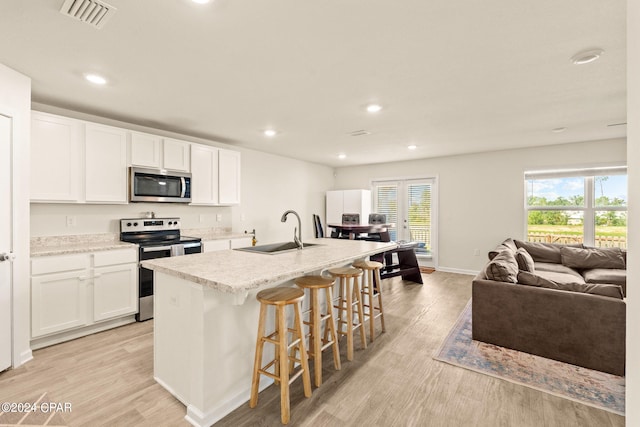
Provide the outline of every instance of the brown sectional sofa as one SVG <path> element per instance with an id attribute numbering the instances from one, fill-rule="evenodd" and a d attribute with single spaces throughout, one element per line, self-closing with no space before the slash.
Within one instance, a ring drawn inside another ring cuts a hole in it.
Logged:
<path id="1" fill-rule="evenodd" d="M 586 248 L 581 245 L 560 245 L 526 242 L 508 239 L 488 254 L 491 262 L 473 279 L 472 302 L 472 329 L 473 339 L 588 368 L 623 376 L 625 371 L 625 328 L 626 306 L 624 299 L 626 292 L 626 252 L 619 249 Z"/>

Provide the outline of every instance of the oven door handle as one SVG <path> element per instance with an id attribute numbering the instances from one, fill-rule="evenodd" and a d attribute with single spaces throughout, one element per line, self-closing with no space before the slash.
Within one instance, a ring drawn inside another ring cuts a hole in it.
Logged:
<path id="1" fill-rule="evenodd" d="M 163 251 L 167 250 L 171 250 L 171 245 L 167 246 L 162 246 L 144 247 L 142 248 L 142 252 L 146 253 Z M 192 243 L 178 244 L 184 247 L 183 248 L 187 249 L 188 248 L 200 247 L 201 246 L 201 242 L 194 242 Z"/>

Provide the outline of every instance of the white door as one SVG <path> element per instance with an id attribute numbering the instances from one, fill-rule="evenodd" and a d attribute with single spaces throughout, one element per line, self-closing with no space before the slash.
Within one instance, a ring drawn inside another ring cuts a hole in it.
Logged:
<path id="1" fill-rule="evenodd" d="M 11 366 L 11 351 L 12 347 L 11 332 L 11 285 L 12 279 L 10 258 L 12 249 L 11 245 L 12 239 L 11 233 L 12 227 L 12 172 L 11 149 L 12 119 L 0 114 L 0 371 L 7 369 Z"/>
<path id="2" fill-rule="evenodd" d="M 429 258 L 433 259 L 436 252 L 436 243 L 435 234 L 437 227 L 436 223 L 435 192 L 435 179 L 418 179 L 395 181 L 379 181 L 373 183 L 374 211 L 386 215 L 386 221 L 397 225 L 390 231 L 391 239 L 398 241 L 413 241 L 419 244 L 415 252 L 423 258 Z"/>

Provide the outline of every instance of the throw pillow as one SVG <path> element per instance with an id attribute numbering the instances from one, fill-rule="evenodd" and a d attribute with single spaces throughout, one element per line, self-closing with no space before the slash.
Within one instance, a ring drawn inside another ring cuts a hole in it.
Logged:
<path id="1" fill-rule="evenodd" d="M 517 278 L 519 284 L 524 285 L 553 289 L 575 292 L 585 293 L 622 299 L 624 298 L 621 286 L 610 284 L 595 284 L 571 283 L 559 283 L 525 271 L 519 271 Z"/>
<path id="2" fill-rule="evenodd" d="M 525 271 L 530 272 L 534 272 L 535 268 L 534 261 L 531 256 L 524 248 L 521 248 L 516 251 L 515 256 L 519 269 Z"/>
<path id="3" fill-rule="evenodd" d="M 561 254 L 562 264 L 572 268 L 587 269 L 602 268 L 625 269 L 626 265 L 620 248 L 580 248 L 562 247 Z"/>
<path id="4" fill-rule="evenodd" d="M 504 250 L 510 250 L 514 253 L 517 249 L 515 242 L 510 238 L 508 238 L 504 241 L 493 250 L 489 252 L 488 251 L 488 256 L 489 260 L 493 260 L 494 257 L 499 253 Z"/>
<path id="5" fill-rule="evenodd" d="M 505 249 L 496 255 L 491 262 L 488 263 L 485 269 L 485 274 L 488 279 L 497 281 L 515 283 L 517 282 L 518 266 L 514 253 L 510 249 Z"/>
<path id="6" fill-rule="evenodd" d="M 577 244 L 565 245 L 524 241 L 516 240 L 515 241 L 517 248 L 523 248 L 530 254 L 534 261 L 539 262 L 544 262 L 560 264 L 562 263 L 560 249 L 567 246 L 571 247 L 584 248 L 582 243 Z"/>

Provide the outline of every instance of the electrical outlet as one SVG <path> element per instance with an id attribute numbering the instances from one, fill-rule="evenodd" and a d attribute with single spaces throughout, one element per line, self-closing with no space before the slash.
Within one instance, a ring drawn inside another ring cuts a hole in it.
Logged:
<path id="1" fill-rule="evenodd" d="M 199 221 L 200 223 L 204 222 L 204 216 L 205 218 L 204 214 L 200 214 L 199 217 Z"/>
<path id="2" fill-rule="evenodd" d="M 480 253 L 479 249 L 474 249 L 474 256 L 479 256 L 480 254 Z"/>
<path id="3" fill-rule="evenodd" d="M 66 223 L 67 227 L 71 227 L 76 226 L 76 217 L 74 216 L 66 216 Z"/>
<path id="4" fill-rule="evenodd" d="M 217 214 L 216 217 L 216 221 L 220 222 L 221 220 L 222 222 L 222 214 Z"/>
<path id="5" fill-rule="evenodd" d="M 243 221 L 247 220 L 246 219 L 246 218 L 245 214 L 241 214 L 240 216 L 240 220 Z"/>

